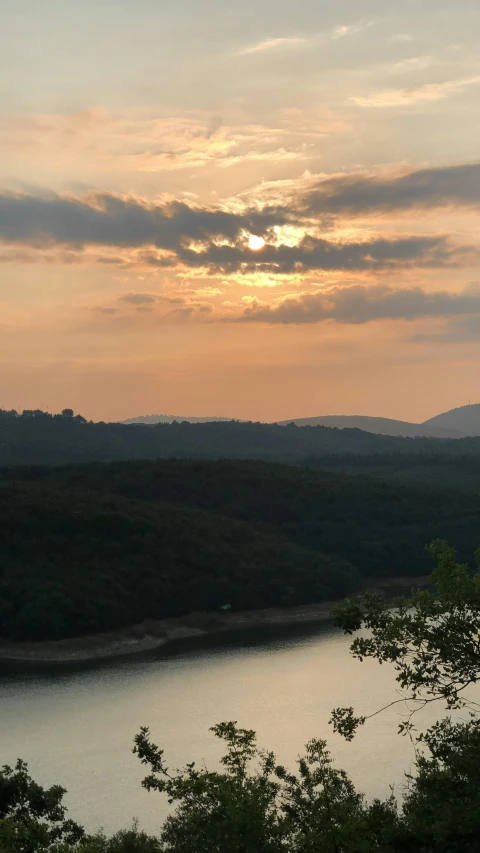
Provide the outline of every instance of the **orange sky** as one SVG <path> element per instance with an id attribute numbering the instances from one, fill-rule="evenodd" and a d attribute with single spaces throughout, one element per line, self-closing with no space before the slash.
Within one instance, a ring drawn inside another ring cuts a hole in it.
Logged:
<path id="1" fill-rule="evenodd" d="M 367 414 L 418 420 L 480 398 L 479 166 L 480 10 L 468 0 L 450 10 L 436 0 L 420 4 L 341 0 L 335 5 L 309 0 L 295 9 L 285 0 L 249 0 L 228 12 L 222 0 L 86 2 L 26 0 L 9 8 L 0 41 L 1 112 L 0 117 L 0 407 L 74 409 L 93 419 L 119 419 L 146 413 L 228 416 L 260 420 L 332 414 Z M 250 236 L 262 238 L 254 252 Z"/>

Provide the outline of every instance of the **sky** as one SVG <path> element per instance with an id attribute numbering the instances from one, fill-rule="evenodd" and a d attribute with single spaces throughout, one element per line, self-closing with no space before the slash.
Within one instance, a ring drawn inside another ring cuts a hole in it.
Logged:
<path id="1" fill-rule="evenodd" d="M 0 0 L 0 408 L 59 410 L 69 407 L 91 419 L 114 420 L 150 413 L 235 417 L 262 421 L 332 414 L 362 414 L 420 421 L 452 407 L 480 401 L 480 7 L 477 1 L 345 0 L 245 0 L 236 4 L 215 0 Z"/>

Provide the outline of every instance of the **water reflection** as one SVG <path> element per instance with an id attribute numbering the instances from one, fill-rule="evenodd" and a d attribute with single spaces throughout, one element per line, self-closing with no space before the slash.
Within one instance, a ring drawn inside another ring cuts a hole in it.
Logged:
<path id="1" fill-rule="evenodd" d="M 395 781 L 401 790 L 403 770 L 410 769 L 414 758 L 408 744 L 395 733 L 401 710 L 393 709 L 362 730 L 352 745 L 332 735 L 328 720 L 332 706 L 352 704 L 363 711 L 374 710 L 396 695 L 392 669 L 369 661 L 359 664 L 348 655 L 349 640 L 329 624 L 316 625 L 266 626 L 252 631 L 180 641 L 144 658 L 131 658 L 87 668 L 81 666 L 28 672 L 4 671 L 0 684 L 0 763 L 12 763 L 18 755 L 29 762 L 32 775 L 44 784 L 60 783 L 69 790 L 67 800 L 72 816 L 92 829 L 104 826 L 107 831 L 124 826 L 136 815 L 145 828 L 156 832 L 168 809 L 160 796 L 141 789 L 142 768 L 131 752 L 132 738 L 142 725 L 149 725 L 155 740 L 165 749 L 170 766 L 180 766 L 190 760 L 203 761 L 215 767 L 222 751 L 208 729 L 221 720 L 238 720 L 240 725 L 256 729 L 261 744 L 276 751 L 281 762 L 293 763 L 310 737 L 327 737 L 334 755 L 369 796 L 389 794 L 388 784 Z"/>

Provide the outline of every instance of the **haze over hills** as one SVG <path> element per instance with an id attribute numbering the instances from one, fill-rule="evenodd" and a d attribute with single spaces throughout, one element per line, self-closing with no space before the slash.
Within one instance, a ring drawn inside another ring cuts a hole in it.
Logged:
<path id="1" fill-rule="evenodd" d="M 178 415 L 158 414 L 151 414 L 153 415 L 140 416 L 122 421 L 120 422 L 127 425 L 141 424 L 152 425 L 160 423 L 166 423 L 170 424 L 176 422 L 202 423 L 219 422 L 227 422 L 240 419 L 223 417 L 199 417 Z"/>
<path id="2" fill-rule="evenodd" d="M 428 427 L 447 429 L 453 428 L 460 431 L 465 435 L 473 436 L 480 435 L 480 404 L 474 404 L 456 408 L 438 415 L 424 422 L 423 426 Z"/>
<path id="3" fill-rule="evenodd" d="M 325 416 L 296 419 L 279 422 L 279 424 L 285 426 L 292 422 L 299 426 L 322 426 L 340 429 L 359 429 L 372 434 L 406 437 L 451 438 L 461 438 L 470 435 L 480 435 L 480 429 L 474 433 L 461 431 L 453 427 L 419 424 L 385 418 L 351 415 L 353 416 Z"/>
<path id="4" fill-rule="evenodd" d="M 480 436 L 480 404 L 472 404 L 453 409 L 420 423 L 414 423 L 379 417 L 357 416 L 324 416 L 298 419 L 280 422 L 281 426 L 292 422 L 299 426 L 324 426 L 342 429 L 349 428 L 357 428 L 370 433 L 394 436 L 442 438 L 460 438 Z"/>
<path id="5" fill-rule="evenodd" d="M 302 418 L 293 418 L 277 422 L 281 427 L 293 423 L 299 426 L 322 426 L 340 429 L 359 429 L 373 434 L 404 437 L 457 438 L 480 436 L 480 403 L 460 407 L 438 415 L 421 423 L 415 423 L 387 418 L 356 415 L 333 415 Z M 182 422 L 197 423 L 227 422 L 235 420 L 240 423 L 244 423 L 243 419 L 220 417 L 201 417 L 173 415 L 163 415 L 140 416 L 122 421 L 123 424 L 150 424 Z"/>

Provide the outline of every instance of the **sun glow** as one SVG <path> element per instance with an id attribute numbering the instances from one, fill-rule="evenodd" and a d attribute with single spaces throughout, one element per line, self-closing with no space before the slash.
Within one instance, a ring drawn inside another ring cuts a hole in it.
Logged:
<path id="1" fill-rule="evenodd" d="M 258 251 L 262 249 L 265 245 L 265 241 L 262 237 L 252 234 L 249 238 L 248 244 L 249 248 L 253 251 Z"/>

